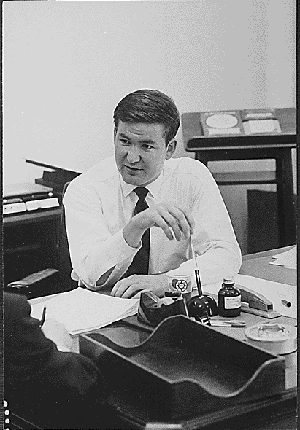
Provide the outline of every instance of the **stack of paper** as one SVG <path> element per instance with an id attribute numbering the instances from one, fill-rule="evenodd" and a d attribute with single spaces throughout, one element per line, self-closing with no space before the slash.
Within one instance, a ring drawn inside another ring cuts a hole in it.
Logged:
<path id="1" fill-rule="evenodd" d="M 139 300 L 137 299 L 128 299 L 109 296 L 81 288 L 78 288 L 69 292 L 62 293 L 40 301 L 31 301 L 31 309 L 32 307 L 31 315 L 35 318 L 40 319 L 44 308 L 46 305 L 46 318 L 52 318 L 64 325 L 70 334 L 77 334 L 89 331 L 106 326 L 114 322 L 137 313 Z"/>
<path id="2" fill-rule="evenodd" d="M 273 258 L 275 258 L 275 261 L 271 261 L 270 264 L 276 265 L 280 265 L 286 267 L 286 268 L 295 269 L 297 268 L 297 248 L 295 245 L 294 247 L 287 251 L 280 254 L 274 255 Z"/>

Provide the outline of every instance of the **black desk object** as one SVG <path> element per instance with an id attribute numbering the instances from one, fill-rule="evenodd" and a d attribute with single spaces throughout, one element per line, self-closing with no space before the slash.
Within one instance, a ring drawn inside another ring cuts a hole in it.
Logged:
<path id="1" fill-rule="evenodd" d="M 283 109 L 274 109 L 275 115 L 279 122 L 281 127 L 281 133 L 247 135 L 243 134 L 235 136 L 231 135 L 210 136 L 204 137 L 202 128 L 200 124 L 200 112 L 182 113 L 182 129 L 184 146 L 187 152 L 195 152 L 195 159 L 200 161 L 206 165 L 209 161 L 242 160 L 275 159 L 276 163 L 276 168 L 275 177 L 267 178 L 263 175 L 254 178 L 248 173 L 239 175 L 238 179 L 231 180 L 227 178 L 219 180 L 216 174 L 216 180 L 219 185 L 237 185 L 257 183 L 260 184 L 276 184 L 277 188 L 279 228 L 279 238 L 280 246 L 292 245 L 296 240 L 295 212 L 293 200 L 293 180 L 291 150 L 296 147 L 296 109 L 292 108 L 285 108 Z"/>
<path id="2" fill-rule="evenodd" d="M 42 177 L 35 180 L 35 183 L 45 186 L 50 187 L 56 192 L 62 195 L 64 190 L 65 184 L 71 181 L 81 174 L 78 172 L 62 168 L 52 165 L 44 163 L 39 162 L 34 160 L 26 159 L 26 162 L 37 166 L 45 168 Z"/>
<path id="3" fill-rule="evenodd" d="M 199 404 L 205 391 L 197 390 L 197 385 L 191 384 L 195 390 L 190 394 L 188 384 L 181 384 L 177 391 L 173 393 L 168 389 L 168 385 L 158 380 L 159 384 L 155 384 L 149 374 L 145 376 L 145 369 L 149 360 L 154 359 L 156 368 L 152 369 L 156 374 L 166 370 L 171 375 L 168 363 L 178 369 L 176 362 L 188 357 L 187 368 L 191 368 L 191 355 L 181 351 L 182 356 L 176 357 L 176 347 L 171 363 L 164 361 L 167 351 L 161 351 L 160 355 L 153 356 L 153 350 L 138 351 L 141 344 L 145 343 L 153 330 L 136 321 L 134 317 L 130 317 L 122 321 L 93 333 L 80 336 L 80 347 L 81 351 L 97 362 L 100 368 L 105 372 L 112 387 L 112 392 L 109 398 L 109 405 L 123 422 L 122 429 L 144 429 L 148 422 L 162 422 L 170 424 L 180 424 L 183 429 L 194 429 L 216 430 L 222 428 L 230 430 L 288 429 L 296 429 L 295 422 L 296 399 L 297 393 L 296 387 L 292 386 L 277 393 L 271 394 L 269 383 L 266 389 L 266 395 L 244 401 L 232 401 L 227 404 L 221 394 L 218 402 L 213 405 L 214 395 L 209 396 L 205 400 L 203 405 Z M 131 356 L 133 350 L 133 360 L 140 362 L 142 367 L 139 372 L 131 367 Z M 121 357 L 125 346 L 129 352 L 129 356 L 123 362 Z M 222 347 L 219 352 L 227 353 L 219 341 L 217 345 Z M 243 360 L 254 360 L 247 353 Z M 179 332 L 176 328 L 173 338 L 176 342 L 176 337 Z M 225 365 L 223 377 L 228 374 Z M 217 360 L 211 359 L 211 367 Z M 116 344 L 122 345 L 116 351 Z M 249 318 L 258 318 L 249 314 Z M 237 350 L 233 349 L 231 353 L 235 354 Z M 204 367 L 204 376 L 208 369 Z M 172 409 L 172 404 L 176 405 L 176 409 Z M 269 380 L 273 380 L 274 372 Z M 208 365 L 203 361 L 201 365 Z M 233 373 L 227 381 L 232 379 Z M 165 337 L 162 342 L 168 341 Z M 281 423 L 275 427 L 276 422 Z M 198 413 L 192 412 L 199 409 Z M 205 326 L 204 329 L 211 330 Z M 134 348 L 137 353 L 135 357 Z M 188 400 L 192 399 L 191 404 Z"/>
<path id="4" fill-rule="evenodd" d="M 273 355 L 205 326 L 200 325 L 181 315 L 170 317 L 163 321 L 143 343 L 134 347 L 123 347 L 101 334 L 101 330 L 97 333 L 83 335 L 81 341 L 93 342 L 94 359 L 98 359 L 99 365 L 108 377 L 109 384 L 114 387 L 110 400 L 111 404 L 131 417 L 130 409 L 135 409 L 135 415 L 131 418 L 144 422 L 190 422 L 204 415 L 215 415 L 226 409 L 232 410 L 238 406 L 247 410 L 247 406 L 273 396 L 280 395 L 285 389 L 285 362 L 284 358 Z"/>

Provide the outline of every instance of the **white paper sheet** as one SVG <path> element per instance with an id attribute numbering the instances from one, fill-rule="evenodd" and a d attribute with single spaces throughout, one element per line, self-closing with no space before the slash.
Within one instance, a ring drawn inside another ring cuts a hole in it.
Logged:
<path id="1" fill-rule="evenodd" d="M 294 246 L 294 247 L 287 251 L 280 254 L 275 255 L 272 257 L 276 260 L 269 263 L 270 264 L 284 266 L 285 268 L 296 269 L 297 269 L 297 246 Z"/>
<path id="2" fill-rule="evenodd" d="M 127 299 L 109 296 L 78 287 L 78 288 L 69 292 L 62 293 L 43 300 L 35 301 L 31 301 L 31 315 L 36 318 L 40 319 L 45 305 L 47 309 L 46 318 L 52 318 L 64 324 L 70 334 L 76 334 L 103 327 L 128 316 L 137 314 L 139 299 Z"/>
<path id="3" fill-rule="evenodd" d="M 246 275 L 241 275 L 239 274 L 235 276 L 235 282 L 237 286 L 240 285 L 246 287 L 251 290 L 264 296 L 273 303 L 273 309 L 277 311 L 282 315 L 294 318 L 297 318 L 297 288 L 298 287 L 266 280 Z M 203 288 L 204 292 L 217 295 L 222 283 L 215 284 L 207 285 Z M 291 307 L 286 307 L 282 302 L 282 300 L 286 300 L 287 302 L 291 302 Z"/>

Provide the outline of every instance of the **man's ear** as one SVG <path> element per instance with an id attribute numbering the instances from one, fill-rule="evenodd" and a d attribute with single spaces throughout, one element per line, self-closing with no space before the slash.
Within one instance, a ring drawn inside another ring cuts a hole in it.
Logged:
<path id="1" fill-rule="evenodd" d="M 166 160 L 170 159 L 173 155 L 176 149 L 177 145 L 177 141 L 173 139 L 168 143 L 166 157 Z"/>

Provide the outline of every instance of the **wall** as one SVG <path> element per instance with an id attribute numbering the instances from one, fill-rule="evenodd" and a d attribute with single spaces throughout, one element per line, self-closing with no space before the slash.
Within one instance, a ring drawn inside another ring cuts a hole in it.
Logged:
<path id="1" fill-rule="evenodd" d="M 24 157 L 80 171 L 84 170 L 112 153 L 112 113 L 116 104 L 125 94 L 138 88 L 157 88 L 172 96 L 181 112 L 192 111 L 268 107 L 295 107 L 295 0 L 203 0 L 186 2 L 113 2 L 3 2 L 3 15 L 4 143 L 3 147 L 4 161 L 4 183 L 31 181 L 41 176 L 41 169 L 25 164 Z M 211 168 L 216 171 L 273 169 L 272 161 L 242 163 L 238 162 L 216 163 Z M 227 193 L 226 204 L 233 209 L 238 220 L 245 211 L 245 203 L 239 193 Z M 237 233 L 245 248 L 245 228 L 240 226 Z M 176 156 L 186 155 L 179 131 L 179 147 Z"/>

